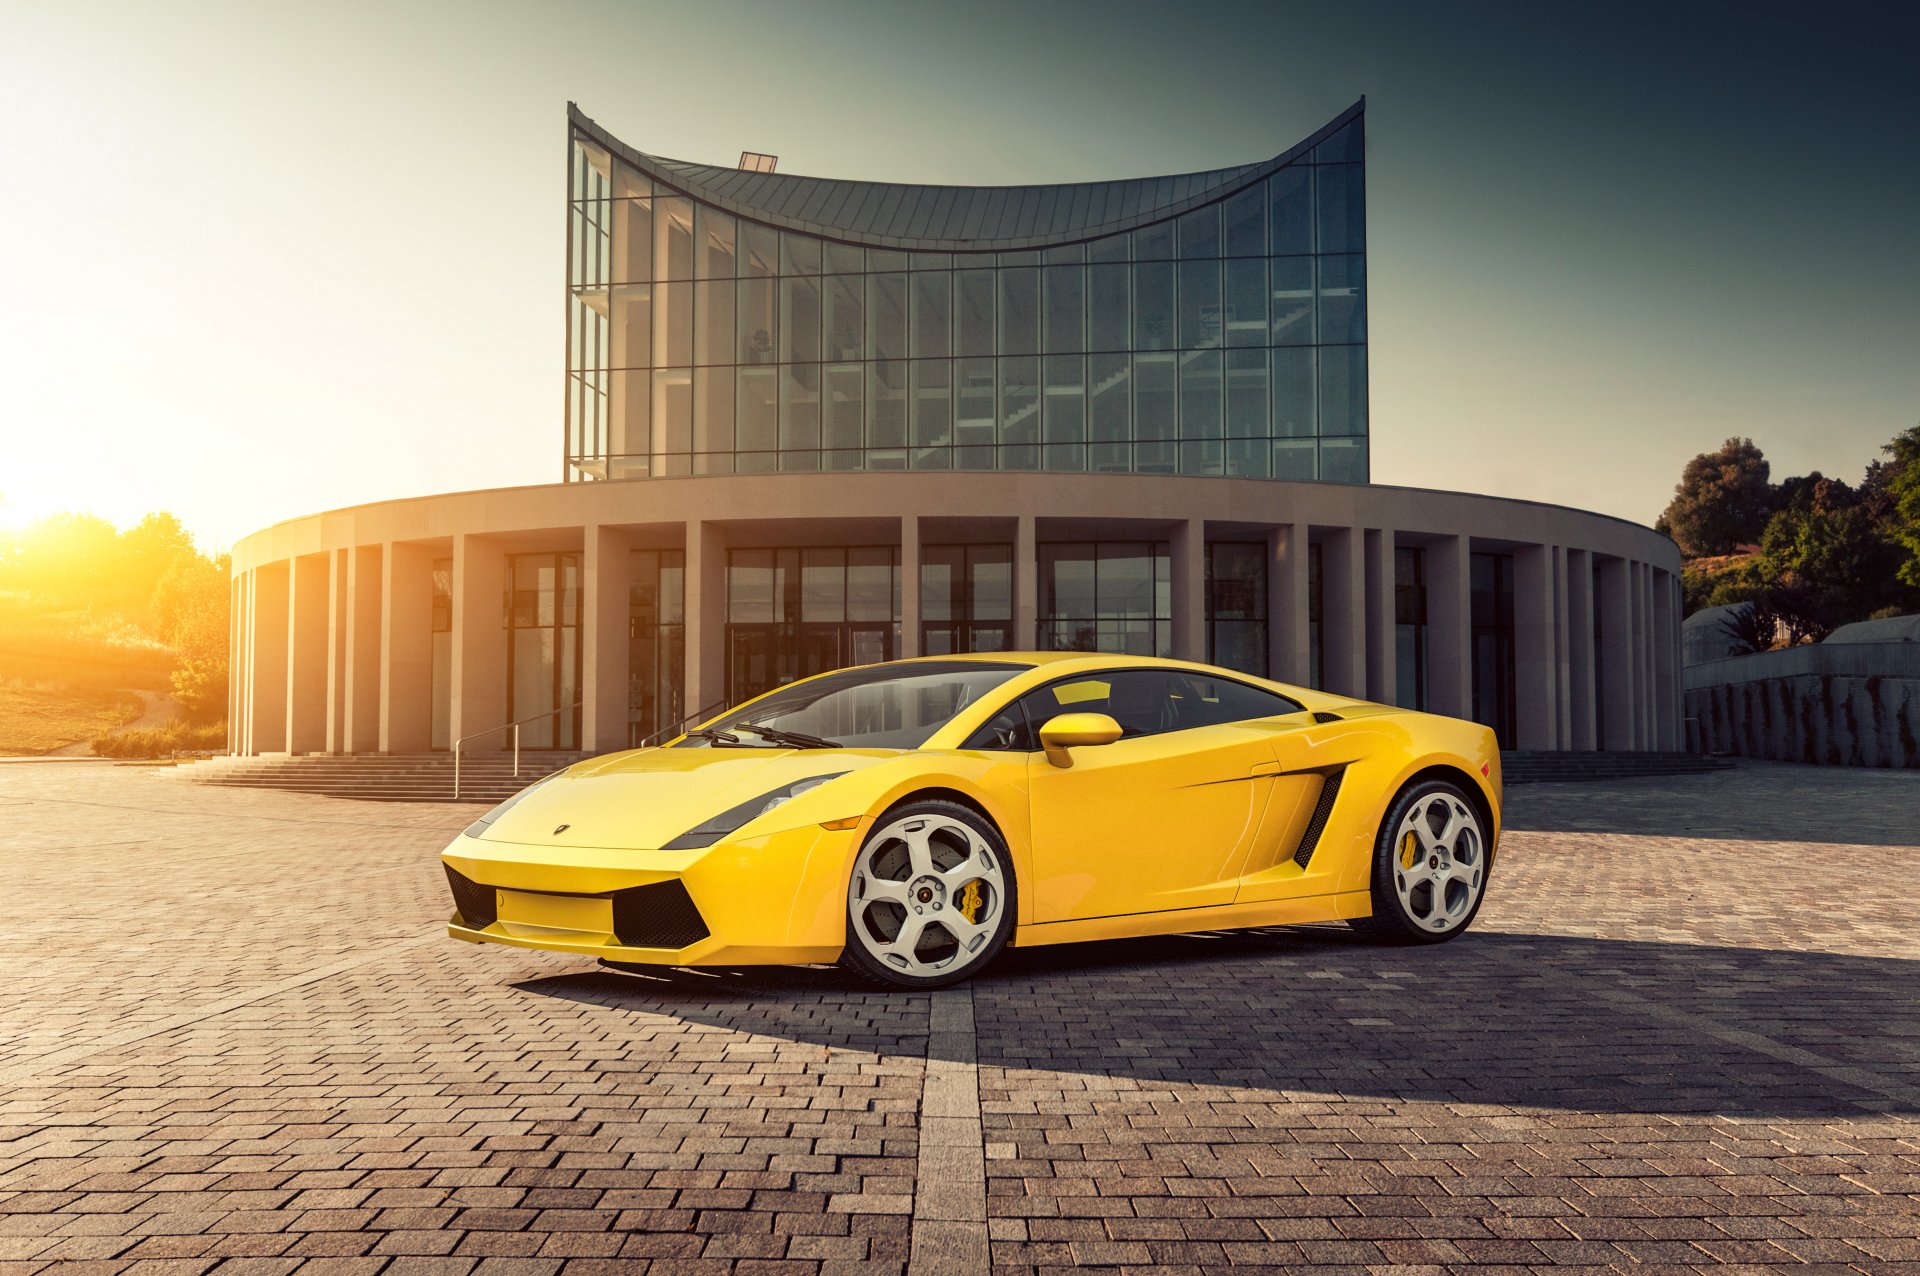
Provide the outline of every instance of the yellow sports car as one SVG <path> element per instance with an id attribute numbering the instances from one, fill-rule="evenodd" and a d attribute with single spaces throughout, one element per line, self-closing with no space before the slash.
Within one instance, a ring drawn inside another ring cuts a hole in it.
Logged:
<path id="1" fill-rule="evenodd" d="M 789 684 L 729 711 L 663 746 L 591 758 L 536 783 L 474 822 L 442 854 L 457 910 L 448 930 L 455 938 L 577 953 L 611 962 L 685 966 L 836 962 L 895 986 L 935 988 L 973 975 L 1005 947 L 1344 919 L 1381 939 L 1433 943 L 1461 933 L 1480 907 L 1498 836 L 1501 785 L 1495 736 L 1480 725 L 1296 688 L 1199 664 L 1161 659 L 1056 652 L 922 658 L 840 670 Z"/>

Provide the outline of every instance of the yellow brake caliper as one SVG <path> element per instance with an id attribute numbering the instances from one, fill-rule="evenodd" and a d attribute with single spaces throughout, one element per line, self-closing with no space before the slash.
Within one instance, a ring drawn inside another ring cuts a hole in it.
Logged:
<path id="1" fill-rule="evenodd" d="M 1410 830 L 1404 837 L 1399 861 L 1402 868 L 1410 869 L 1418 857 L 1419 849 L 1417 836 Z"/>
<path id="2" fill-rule="evenodd" d="M 984 904 L 979 881 L 976 879 L 968 882 L 961 894 L 957 907 L 970 926 L 977 923 L 978 915 Z"/>

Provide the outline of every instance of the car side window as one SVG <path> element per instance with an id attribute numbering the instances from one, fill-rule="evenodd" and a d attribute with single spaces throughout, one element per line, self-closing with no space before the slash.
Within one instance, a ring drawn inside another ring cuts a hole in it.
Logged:
<path id="1" fill-rule="evenodd" d="M 1304 706 L 1283 695 L 1233 680 L 1182 671 L 1167 671 L 1179 729 L 1254 720 L 1304 711 Z"/>

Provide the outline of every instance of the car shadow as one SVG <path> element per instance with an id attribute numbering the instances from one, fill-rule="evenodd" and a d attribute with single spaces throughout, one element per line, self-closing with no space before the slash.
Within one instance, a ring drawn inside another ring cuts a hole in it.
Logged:
<path id="1" fill-rule="evenodd" d="M 1920 962 L 1829 954 L 1477 931 L 1439 948 L 1371 945 L 1341 926 L 1206 934 L 1010 951 L 971 984 L 978 1063 L 984 1068 L 1133 1079 L 1145 1086 L 1218 1086 L 1259 1102 L 1282 1094 L 1568 1111 L 1689 1114 L 1758 1119 L 1920 1114 Z M 920 1057 L 927 1052 L 926 995 L 878 990 L 833 967 L 631 973 L 594 969 L 526 981 L 516 986 L 536 995 L 827 1047 Z"/>

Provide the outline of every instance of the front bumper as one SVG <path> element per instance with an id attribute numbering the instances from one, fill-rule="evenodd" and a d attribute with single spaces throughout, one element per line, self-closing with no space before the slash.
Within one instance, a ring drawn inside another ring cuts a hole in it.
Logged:
<path id="1" fill-rule="evenodd" d="M 456 910 L 448 924 L 448 935 L 465 941 L 558 951 L 635 964 L 688 965 L 798 964 L 836 961 L 844 945 L 846 874 L 862 831 L 804 827 L 693 851 L 557 848 L 458 837 L 442 854 Z"/>

